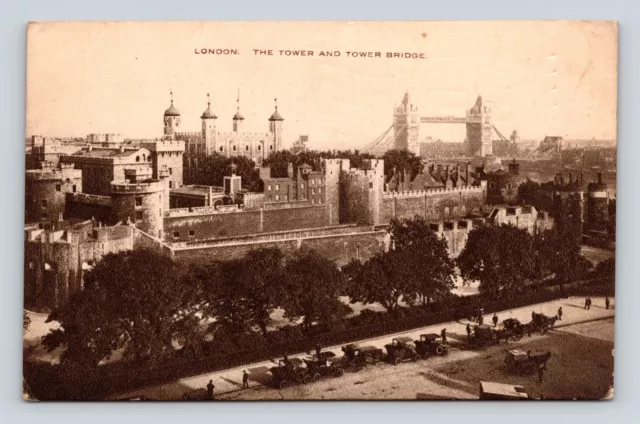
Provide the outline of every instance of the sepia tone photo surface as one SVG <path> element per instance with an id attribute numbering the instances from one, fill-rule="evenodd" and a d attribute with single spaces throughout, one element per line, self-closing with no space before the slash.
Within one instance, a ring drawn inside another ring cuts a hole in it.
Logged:
<path id="1" fill-rule="evenodd" d="M 55 22 L 28 24 L 24 255 L 23 398 L 29 400 L 229 401 L 234 400 L 420 400 L 525 399 L 596 400 L 613 398 L 618 38 L 618 24 L 608 21 L 535 21 L 435 22 Z"/>

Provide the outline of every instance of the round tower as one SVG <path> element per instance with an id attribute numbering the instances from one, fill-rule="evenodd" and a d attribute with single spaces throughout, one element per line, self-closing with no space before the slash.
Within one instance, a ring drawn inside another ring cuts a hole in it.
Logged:
<path id="1" fill-rule="evenodd" d="M 274 113 L 270 116 L 269 121 L 269 132 L 272 137 L 271 143 L 266 152 L 262 152 L 265 157 L 273 151 L 278 151 L 282 149 L 282 123 L 284 119 L 278 112 L 277 98 L 274 99 L 275 105 L 275 109 Z"/>
<path id="2" fill-rule="evenodd" d="M 111 183 L 112 210 L 113 220 L 117 222 L 128 223 L 132 223 L 142 231 L 154 237 L 161 239 L 163 238 L 163 221 L 165 206 L 165 197 L 169 195 L 166 189 L 167 185 L 164 181 L 156 180 L 149 180 L 139 183 Z"/>
<path id="3" fill-rule="evenodd" d="M 169 108 L 165 110 L 164 115 L 164 133 L 165 137 L 170 138 L 174 138 L 176 130 L 180 123 L 180 113 L 174 105 L 172 91 L 171 93 L 171 103 Z"/>
<path id="4" fill-rule="evenodd" d="M 210 95 L 208 93 L 207 96 L 208 100 L 207 104 L 207 108 L 201 116 L 202 126 L 202 137 L 205 143 L 205 148 L 207 156 L 208 155 L 212 154 L 215 149 L 215 145 L 216 123 L 217 116 L 211 111 Z"/>

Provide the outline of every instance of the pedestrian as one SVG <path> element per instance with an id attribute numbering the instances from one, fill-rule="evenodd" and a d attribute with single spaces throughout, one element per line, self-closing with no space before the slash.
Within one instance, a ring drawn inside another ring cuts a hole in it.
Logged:
<path id="1" fill-rule="evenodd" d="M 315 348 L 316 350 L 317 360 L 320 361 L 321 357 L 321 347 L 319 343 L 318 343 Z"/>
<path id="2" fill-rule="evenodd" d="M 536 320 L 535 319 L 535 311 L 532 311 L 531 316 L 532 321 Z"/>
<path id="3" fill-rule="evenodd" d="M 441 330 L 441 333 L 442 343 L 445 344 L 447 343 L 446 328 L 445 328 Z"/>
<path id="4" fill-rule="evenodd" d="M 539 383 L 542 383 L 543 381 L 543 376 L 545 368 L 544 364 L 539 364 L 538 367 L 538 379 Z"/>
<path id="5" fill-rule="evenodd" d="M 468 339 L 468 341 L 470 341 L 471 335 L 471 328 L 469 322 L 466 326 L 466 330 Z"/>
<path id="6" fill-rule="evenodd" d="M 562 318 L 563 311 L 562 307 L 559 307 L 557 314 L 558 318 L 558 320 L 560 320 L 561 322 Z"/>
<path id="7" fill-rule="evenodd" d="M 592 304 L 592 300 L 589 296 L 588 298 L 588 308 L 587 308 L 589 311 Z"/>
<path id="8" fill-rule="evenodd" d="M 492 319 L 492 320 L 495 328 L 497 326 L 498 320 L 499 320 L 497 315 L 494 312 Z"/>
<path id="9" fill-rule="evenodd" d="M 242 380 L 243 384 L 243 388 L 249 388 L 249 382 L 248 384 L 249 376 L 249 375 L 246 369 L 245 371 L 244 369 L 243 374 Z"/>
<path id="10" fill-rule="evenodd" d="M 607 295 L 607 297 L 605 299 L 605 308 L 608 310 L 610 306 L 610 300 Z"/>
<path id="11" fill-rule="evenodd" d="M 206 387 L 207 387 L 207 392 L 209 399 L 211 399 L 213 400 L 214 393 L 214 389 L 215 387 L 211 380 L 210 380 Z"/>

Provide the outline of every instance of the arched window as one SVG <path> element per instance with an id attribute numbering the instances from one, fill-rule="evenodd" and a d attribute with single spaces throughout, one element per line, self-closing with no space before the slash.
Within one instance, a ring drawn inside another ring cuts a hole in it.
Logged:
<path id="1" fill-rule="evenodd" d="M 222 146 L 221 145 L 219 149 L 221 153 L 222 152 L 224 151 L 224 147 Z"/>
<path id="2" fill-rule="evenodd" d="M 271 145 L 269 146 L 270 150 L 273 150 L 273 145 Z"/>
<path id="3" fill-rule="evenodd" d="M 236 147 L 234 144 L 233 149 L 233 151 L 236 151 Z"/>
<path id="4" fill-rule="evenodd" d="M 261 145 L 258 145 L 257 148 L 258 151 L 261 151 Z"/>
<path id="5" fill-rule="evenodd" d="M 142 160 L 143 162 L 146 161 L 146 154 L 143 154 L 142 156 Z"/>
<path id="6" fill-rule="evenodd" d="M 136 162 L 139 162 L 140 160 L 140 156 L 136 156 Z"/>
<path id="7" fill-rule="evenodd" d="M 245 151 L 249 151 L 249 146 L 247 145 L 245 145 Z"/>

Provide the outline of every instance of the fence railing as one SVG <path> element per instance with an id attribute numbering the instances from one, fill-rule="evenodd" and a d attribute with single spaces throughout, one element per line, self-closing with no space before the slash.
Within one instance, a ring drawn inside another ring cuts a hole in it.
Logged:
<path id="1" fill-rule="evenodd" d="M 471 309 L 481 304 L 487 313 L 517 308 L 553 300 L 566 296 L 581 296 L 614 295 L 615 283 L 613 276 L 570 283 L 563 286 L 539 287 L 516 296 L 493 299 L 481 295 L 454 298 L 452 304 L 440 305 L 444 310 L 437 312 L 426 312 L 402 319 L 390 320 L 280 343 L 257 345 L 249 349 L 239 349 L 232 352 L 204 352 L 201 358 L 174 358 L 158 364 L 136 363 L 116 363 L 104 365 L 89 371 L 76 366 L 24 363 L 24 377 L 32 389 L 36 398 L 42 400 L 79 400 L 96 399 L 153 385 L 167 383 L 177 379 L 237 367 L 280 357 L 285 353 L 290 355 L 311 351 L 319 344 L 323 346 L 333 346 L 448 322 L 467 318 Z"/>

